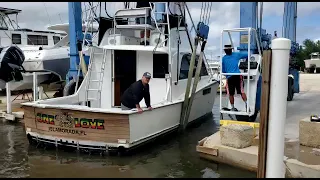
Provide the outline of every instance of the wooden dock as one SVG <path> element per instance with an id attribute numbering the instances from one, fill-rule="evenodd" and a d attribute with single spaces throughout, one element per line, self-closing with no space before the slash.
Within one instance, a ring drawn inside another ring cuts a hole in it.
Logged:
<path id="1" fill-rule="evenodd" d="M 197 147 L 196 145 L 196 150 L 201 158 L 202 158 L 216 162 L 226 164 L 250 171 L 257 172 L 258 158 L 258 137 L 255 138 L 252 146 L 242 149 L 238 149 L 222 145 L 220 139 L 220 130 L 214 134 L 199 141 Z M 286 177 L 301 178 L 316 178 L 320 177 L 320 156 L 316 153 L 314 149 L 302 146 L 298 148 L 303 151 L 299 151 L 299 160 L 286 157 L 284 157 L 284 162 L 286 166 Z M 204 147 L 203 144 L 209 137 L 214 144 L 214 147 Z M 312 162 L 308 161 L 308 159 L 312 159 Z M 317 164 L 314 163 L 317 162 Z"/>

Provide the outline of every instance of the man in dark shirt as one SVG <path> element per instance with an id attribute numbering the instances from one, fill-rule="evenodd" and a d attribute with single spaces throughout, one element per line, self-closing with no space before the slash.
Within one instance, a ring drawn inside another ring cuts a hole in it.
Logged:
<path id="1" fill-rule="evenodd" d="M 126 90 L 121 98 L 121 109 L 124 110 L 129 110 L 135 108 L 137 108 L 139 113 L 142 113 L 143 111 L 140 106 L 139 104 L 142 99 L 144 98 L 146 105 L 149 110 L 152 110 L 150 103 L 149 82 L 151 78 L 151 74 L 149 72 L 145 72 L 143 75 L 142 79 L 135 82 L 136 83 L 131 84 L 129 88 Z"/>

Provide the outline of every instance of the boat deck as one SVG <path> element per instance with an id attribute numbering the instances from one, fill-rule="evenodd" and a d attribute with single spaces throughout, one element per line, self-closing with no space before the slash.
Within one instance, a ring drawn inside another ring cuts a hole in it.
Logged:
<path id="1" fill-rule="evenodd" d="M 62 104 L 58 105 L 42 104 L 38 104 L 31 102 L 25 102 L 27 103 L 22 103 L 23 106 L 34 107 L 34 108 L 45 109 L 60 109 L 71 110 L 96 113 L 104 113 L 117 114 L 121 114 L 128 115 L 137 113 L 137 111 L 136 109 L 128 110 L 122 110 L 121 107 L 105 108 L 92 108 L 87 106 L 81 105 L 74 105 Z M 175 104 L 180 103 L 183 101 L 181 100 L 175 100 L 177 101 L 169 102 L 164 102 L 152 105 L 153 109 L 156 109 L 161 107 Z M 147 108 L 146 107 L 142 107 L 143 110 L 147 110 Z"/>

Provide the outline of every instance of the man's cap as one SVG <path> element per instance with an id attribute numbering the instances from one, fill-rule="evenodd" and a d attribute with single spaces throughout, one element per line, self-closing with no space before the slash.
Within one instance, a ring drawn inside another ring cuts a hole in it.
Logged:
<path id="1" fill-rule="evenodd" d="M 224 45 L 224 49 L 232 49 L 234 48 L 230 45 Z"/>
<path id="2" fill-rule="evenodd" d="M 146 72 L 142 75 L 145 77 L 149 79 L 151 78 L 151 73 L 147 72 Z"/>

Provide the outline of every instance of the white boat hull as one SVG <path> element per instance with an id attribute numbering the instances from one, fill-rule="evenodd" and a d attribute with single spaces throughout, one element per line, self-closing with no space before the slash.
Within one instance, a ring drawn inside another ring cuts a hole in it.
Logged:
<path id="1" fill-rule="evenodd" d="M 34 141 L 40 141 L 53 144 L 82 148 L 95 149 L 98 147 L 102 150 L 108 150 L 116 148 L 125 148 L 127 149 L 132 148 L 156 137 L 162 135 L 178 128 L 180 122 L 180 118 L 183 101 L 173 103 L 167 103 L 164 105 L 156 107 L 151 111 L 144 111 L 141 115 L 135 112 L 127 114 L 111 113 L 115 116 L 119 116 L 117 121 L 122 125 L 115 125 L 114 122 L 112 126 L 105 121 L 115 121 L 113 119 L 104 119 L 105 122 L 104 127 L 108 127 L 109 135 L 107 133 L 102 139 L 102 134 L 93 134 L 91 129 L 87 131 L 83 129 L 87 135 L 86 137 L 75 135 L 62 135 L 58 132 L 52 132 L 48 131 L 48 128 L 61 128 L 58 126 L 49 124 L 49 117 L 45 115 L 43 121 L 38 123 L 38 118 L 34 121 L 35 117 L 29 116 L 34 120 L 30 121 L 25 118 L 27 136 Z M 209 86 L 197 92 L 193 103 L 188 121 L 189 123 L 206 115 L 212 113 L 212 109 L 217 95 L 218 83 L 214 82 Z M 44 108 L 30 107 L 26 107 L 25 111 L 31 110 L 32 111 L 49 113 L 55 111 L 56 112 L 60 110 L 66 112 L 64 109 L 70 109 L 71 106 L 61 106 L 58 108 L 53 109 L 50 105 L 45 105 L 48 106 Z M 81 114 L 87 111 L 92 113 L 95 111 L 89 108 L 84 109 L 79 107 L 77 113 Z M 204 90 L 208 89 L 211 88 L 210 93 L 203 95 Z M 120 122 L 120 116 L 129 118 L 124 121 Z M 105 114 L 101 112 L 98 116 L 102 119 Z M 77 128 L 73 128 L 68 131 L 79 131 Z M 70 114 L 77 115 L 69 110 Z M 92 118 L 97 115 L 90 115 L 90 118 Z M 127 126 L 125 121 L 129 121 Z M 43 124 L 44 120 L 48 123 Z M 121 135 L 120 129 L 123 131 Z M 109 137 L 110 133 L 113 137 Z M 91 141 L 90 137 L 94 137 Z M 119 128 L 119 130 L 114 128 L 113 127 Z M 127 130 L 124 129 L 128 126 Z M 113 131 L 116 134 L 112 134 Z"/>
<path id="2" fill-rule="evenodd" d="M 153 137 L 161 134 L 171 129 L 177 128 L 179 125 L 183 102 L 178 103 L 158 108 L 152 111 L 148 111 L 141 114 L 135 114 L 129 115 L 130 127 L 130 144 L 126 145 L 129 147 L 136 145 Z M 212 110 L 217 92 L 218 87 L 218 83 L 216 83 L 207 88 L 211 88 L 211 94 L 202 95 L 202 91 L 197 92 L 192 105 L 189 118 L 188 123 L 200 118 L 205 115 L 212 112 Z"/>

